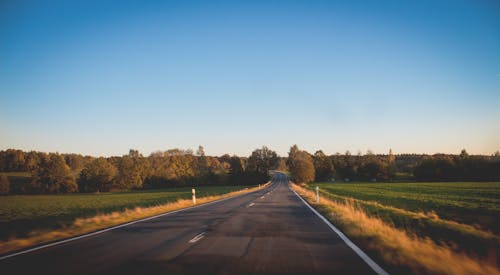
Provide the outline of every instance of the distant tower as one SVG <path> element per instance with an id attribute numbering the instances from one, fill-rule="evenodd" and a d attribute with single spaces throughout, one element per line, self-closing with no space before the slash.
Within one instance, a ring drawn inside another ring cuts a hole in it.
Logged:
<path id="1" fill-rule="evenodd" d="M 392 149 L 389 150 L 389 155 L 388 157 L 389 163 L 394 163 L 395 161 L 395 157 L 392 151 Z"/>
<path id="2" fill-rule="evenodd" d="M 203 146 L 199 145 L 198 148 L 197 152 L 195 153 L 199 156 L 205 156 L 205 151 Z"/>

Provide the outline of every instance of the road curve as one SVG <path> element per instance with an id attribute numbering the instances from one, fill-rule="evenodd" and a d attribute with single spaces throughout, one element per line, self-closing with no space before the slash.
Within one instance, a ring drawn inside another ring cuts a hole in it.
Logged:
<path id="1" fill-rule="evenodd" d="M 0 261 L 0 271 L 4 274 L 211 274 L 373 274 L 374 272 L 328 225 L 317 216 L 289 189 L 286 174 L 276 174 L 271 185 L 261 190 L 220 202 L 133 224 L 81 239 L 8 258 Z"/>

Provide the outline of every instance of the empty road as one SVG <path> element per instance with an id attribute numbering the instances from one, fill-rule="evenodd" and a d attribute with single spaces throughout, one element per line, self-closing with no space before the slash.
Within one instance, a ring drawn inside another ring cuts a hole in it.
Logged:
<path id="1" fill-rule="evenodd" d="M 317 216 L 289 189 L 287 176 L 277 173 L 271 185 L 258 191 L 212 204 L 191 209 L 122 227 L 99 234 L 5 259 L 0 261 L 0 270 L 2 274 L 256 274 L 374 274 L 373 270 L 323 221 Z"/>

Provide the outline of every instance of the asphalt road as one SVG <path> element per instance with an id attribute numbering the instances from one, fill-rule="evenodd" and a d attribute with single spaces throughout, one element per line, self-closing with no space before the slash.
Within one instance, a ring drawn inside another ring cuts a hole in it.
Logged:
<path id="1" fill-rule="evenodd" d="M 0 273 L 5 274 L 365 274 L 374 272 L 328 225 L 317 216 L 289 189 L 287 176 L 278 173 L 270 186 L 258 191 L 216 203 L 191 209 L 122 227 L 100 234 L 5 259 L 0 261 Z"/>

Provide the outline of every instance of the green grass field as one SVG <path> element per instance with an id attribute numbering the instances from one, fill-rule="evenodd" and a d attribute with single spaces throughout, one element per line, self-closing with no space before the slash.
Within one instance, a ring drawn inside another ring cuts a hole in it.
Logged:
<path id="1" fill-rule="evenodd" d="M 24 195 L 0 196 L 0 239 L 4 240 L 13 237 L 21 237 L 34 230 L 42 230 L 59 228 L 72 223 L 77 218 L 89 217 L 100 214 L 123 210 L 127 208 L 151 206 L 175 201 L 179 199 L 187 199 L 191 198 L 191 188 L 185 188 L 124 192 L 93 194 L 40 195 Z M 215 187 L 196 187 L 196 194 L 198 198 L 207 196 L 218 195 L 247 188 L 249 186 L 219 186 Z"/>
<path id="2" fill-rule="evenodd" d="M 387 222 L 412 233 L 467 250 L 484 255 L 490 247 L 497 249 L 500 242 L 500 182 L 445 182 L 441 183 L 319 183 L 321 195 L 336 200 L 344 201 L 350 198 L 356 199 L 355 203 L 369 214 L 380 218 Z M 311 184 L 307 187 L 312 189 L 317 184 Z"/>

